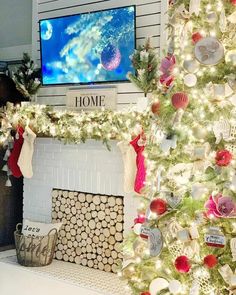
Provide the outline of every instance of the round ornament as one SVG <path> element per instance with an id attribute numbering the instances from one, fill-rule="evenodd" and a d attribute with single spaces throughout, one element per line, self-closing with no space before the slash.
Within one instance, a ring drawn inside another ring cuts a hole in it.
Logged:
<path id="1" fill-rule="evenodd" d="M 176 258 L 175 263 L 175 267 L 178 272 L 183 273 L 188 273 L 190 271 L 191 267 L 190 261 L 189 260 L 187 256 L 180 256 Z"/>
<path id="2" fill-rule="evenodd" d="M 183 64 L 184 69 L 188 72 L 193 74 L 194 73 L 198 71 L 199 69 L 199 63 L 195 60 L 185 60 Z"/>
<path id="3" fill-rule="evenodd" d="M 175 93 L 172 97 L 172 104 L 174 107 L 174 108 L 178 110 L 179 109 L 184 109 L 188 106 L 189 102 L 189 99 L 187 94 L 183 92 L 177 92 L 179 93 Z"/>
<path id="4" fill-rule="evenodd" d="M 234 75 L 230 75 L 228 78 L 228 83 L 231 89 L 235 92 L 236 92 L 236 76 Z"/>
<path id="5" fill-rule="evenodd" d="M 193 87 L 195 86 L 197 82 L 197 78 L 196 75 L 192 74 L 187 74 L 184 78 L 184 84 L 188 87 Z"/>
<path id="6" fill-rule="evenodd" d="M 153 200 L 152 201 L 150 204 L 150 208 L 151 212 L 155 213 L 159 215 L 160 215 L 166 212 L 167 210 L 167 204 L 165 200 L 158 198 L 157 198 Z"/>
<path id="7" fill-rule="evenodd" d="M 195 44 L 203 38 L 203 36 L 198 32 L 196 32 L 192 34 L 192 40 L 194 44 Z"/>
<path id="8" fill-rule="evenodd" d="M 153 102 L 151 106 L 151 110 L 154 115 L 159 115 L 160 109 L 160 101 L 157 101 Z"/>
<path id="9" fill-rule="evenodd" d="M 236 6 L 236 0 L 230 0 L 231 4 L 235 6 Z"/>
<path id="10" fill-rule="evenodd" d="M 177 280 L 171 280 L 169 283 L 169 290 L 171 294 L 179 294 L 181 292 L 182 288 L 182 284 Z"/>
<path id="11" fill-rule="evenodd" d="M 225 59 L 227 63 L 233 63 L 231 64 L 236 65 L 236 49 L 232 50 L 231 50 L 226 53 Z"/>
<path id="12" fill-rule="evenodd" d="M 147 291 L 145 292 L 140 293 L 140 295 L 151 295 L 151 293 Z"/>
<path id="13" fill-rule="evenodd" d="M 204 259 L 204 265 L 208 268 L 212 268 L 216 266 L 218 262 L 217 257 L 215 255 L 209 254 L 211 255 L 207 255 Z"/>
<path id="14" fill-rule="evenodd" d="M 217 22 L 218 18 L 217 14 L 214 12 L 209 12 L 207 15 L 207 19 L 208 23 L 209 23 L 213 24 Z"/>
<path id="15" fill-rule="evenodd" d="M 217 38 L 213 37 L 205 37 L 198 42 L 196 43 L 194 53 L 195 51 L 195 56 L 196 58 L 201 64 L 206 65 L 213 66 L 211 65 L 216 65 L 223 59 L 224 55 L 224 48 L 223 46 Z"/>
<path id="16" fill-rule="evenodd" d="M 169 282 L 163 278 L 157 278 L 155 279 L 151 282 L 151 283 L 149 287 L 149 292 L 150 290 L 151 295 L 155 295 L 162 290 L 168 288 L 169 284 Z"/>
<path id="17" fill-rule="evenodd" d="M 137 223 L 133 226 L 133 230 L 136 235 L 140 235 L 141 231 L 142 224 L 141 223 Z"/>

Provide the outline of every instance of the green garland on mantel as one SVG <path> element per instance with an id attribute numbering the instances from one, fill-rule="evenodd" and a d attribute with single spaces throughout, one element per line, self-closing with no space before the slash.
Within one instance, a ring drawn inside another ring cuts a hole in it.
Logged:
<path id="1" fill-rule="evenodd" d="M 150 113 L 147 112 L 142 114 L 131 110 L 129 111 L 120 111 L 102 110 L 87 112 L 78 112 L 57 110 L 45 105 L 32 105 L 17 107 L 8 106 L 6 110 L 1 112 L 2 124 L 0 132 L 0 139 L 1 143 L 4 143 L 8 137 L 11 129 L 15 129 L 18 125 L 24 126 L 28 125 L 38 136 L 45 137 L 50 137 L 58 139 L 66 143 L 79 143 L 84 142 L 89 139 L 93 139 L 101 141 L 109 148 L 109 140 L 130 140 L 132 134 L 138 134 L 142 128 L 145 129 L 150 123 Z"/>

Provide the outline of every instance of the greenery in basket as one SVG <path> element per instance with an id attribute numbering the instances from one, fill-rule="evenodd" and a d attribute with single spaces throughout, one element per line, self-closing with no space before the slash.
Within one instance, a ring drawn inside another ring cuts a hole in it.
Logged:
<path id="1" fill-rule="evenodd" d="M 25 98 L 31 100 L 31 96 L 36 94 L 39 89 L 41 85 L 40 81 L 39 80 L 39 69 L 36 69 L 34 61 L 33 61 L 27 53 L 23 53 L 23 57 L 21 65 L 13 75 L 13 79 L 16 84 L 17 89 L 22 93 Z"/>
<path id="2" fill-rule="evenodd" d="M 131 57 L 133 67 L 135 70 L 135 74 L 129 72 L 127 76 L 128 76 L 128 79 L 144 92 L 145 97 L 146 97 L 148 93 L 153 91 L 156 90 L 157 86 L 158 78 L 158 62 L 157 53 L 155 49 L 150 45 L 150 39 L 148 38 L 145 43 L 144 45 L 138 47 L 138 49 L 134 51 L 134 53 Z"/>

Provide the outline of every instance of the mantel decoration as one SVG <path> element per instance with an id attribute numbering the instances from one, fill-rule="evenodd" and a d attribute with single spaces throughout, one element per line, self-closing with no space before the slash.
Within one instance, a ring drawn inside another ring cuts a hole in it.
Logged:
<path id="1" fill-rule="evenodd" d="M 26 99 L 32 101 L 34 100 L 34 96 L 38 91 L 41 85 L 41 83 L 39 79 L 40 78 L 39 71 L 36 67 L 34 62 L 27 53 L 23 53 L 22 63 L 19 67 L 15 73 L 13 73 L 13 79 L 16 84 L 17 89 L 21 92 Z"/>

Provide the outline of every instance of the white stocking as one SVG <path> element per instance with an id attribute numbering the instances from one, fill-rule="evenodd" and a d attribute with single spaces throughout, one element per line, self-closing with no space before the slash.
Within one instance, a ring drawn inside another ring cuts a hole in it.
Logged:
<path id="1" fill-rule="evenodd" d="M 31 178 L 33 175 L 32 164 L 32 160 L 34 148 L 34 143 L 36 136 L 36 135 L 27 125 L 23 134 L 24 141 L 23 144 L 18 161 L 17 163 L 20 168 L 21 171 L 23 176 L 27 178 Z"/>

